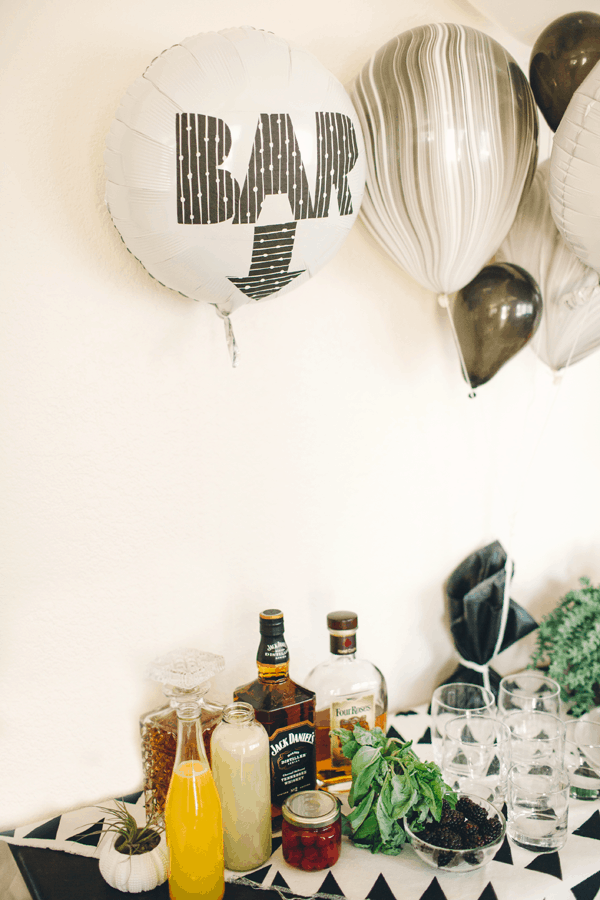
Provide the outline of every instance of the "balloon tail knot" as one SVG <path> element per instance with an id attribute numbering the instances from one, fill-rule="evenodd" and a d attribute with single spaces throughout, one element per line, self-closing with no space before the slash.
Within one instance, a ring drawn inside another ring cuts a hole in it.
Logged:
<path id="1" fill-rule="evenodd" d="M 443 308 L 447 309 L 449 305 L 449 299 L 447 294 L 443 293 L 442 293 L 438 295 L 438 303 L 441 308 Z"/>
<path id="2" fill-rule="evenodd" d="M 236 367 L 238 360 L 238 351 L 237 344 L 233 330 L 232 324 L 228 314 L 223 312 L 217 307 L 215 307 L 217 313 L 222 319 L 224 324 L 226 341 L 230 356 L 232 367 Z"/>

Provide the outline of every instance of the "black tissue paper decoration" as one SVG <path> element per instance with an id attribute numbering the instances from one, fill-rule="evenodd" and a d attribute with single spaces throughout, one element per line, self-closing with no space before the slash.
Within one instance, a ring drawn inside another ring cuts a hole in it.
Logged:
<path id="1" fill-rule="evenodd" d="M 463 682 L 487 686 L 488 678 L 490 687 L 496 699 L 501 676 L 488 665 L 493 660 L 501 629 L 507 570 L 507 554 L 500 542 L 496 541 L 471 554 L 463 560 L 450 576 L 446 584 L 446 589 L 450 618 L 450 626 L 456 649 L 462 661 L 453 674 L 443 684 Z M 537 628 L 537 623 L 525 609 L 510 598 L 508 605 L 505 627 L 497 652 L 501 652 Z M 515 566 L 511 564 L 511 580 Z M 478 668 L 470 668 L 469 663 L 473 664 Z"/>

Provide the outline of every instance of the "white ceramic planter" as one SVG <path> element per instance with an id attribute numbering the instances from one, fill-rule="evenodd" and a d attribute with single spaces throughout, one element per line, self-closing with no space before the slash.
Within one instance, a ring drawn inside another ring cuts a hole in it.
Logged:
<path id="1" fill-rule="evenodd" d="M 150 890 L 164 882 L 168 876 L 168 851 L 164 833 L 162 834 L 160 843 L 153 849 L 143 854 L 130 856 L 122 853 L 115 849 L 114 845 L 119 835 L 114 832 L 108 832 L 103 837 L 100 851 L 99 862 L 100 873 L 110 886 L 124 892 L 136 893 Z"/>

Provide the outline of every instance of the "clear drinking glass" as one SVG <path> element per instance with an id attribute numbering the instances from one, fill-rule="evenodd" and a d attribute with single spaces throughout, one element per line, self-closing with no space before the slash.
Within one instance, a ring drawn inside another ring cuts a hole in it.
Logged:
<path id="1" fill-rule="evenodd" d="M 439 686 L 433 693 L 431 703 L 431 734 L 435 762 L 440 766 L 442 758 L 442 749 L 444 730 L 447 721 L 459 715 L 472 716 L 476 715 L 494 717 L 496 708 L 493 694 L 483 687 L 467 683 L 452 683 Z"/>
<path id="2" fill-rule="evenodd" d="M 514 712 L 521 711 L 534 710 L 558 715 L 560 711 L 560 686 L 555 680 L 534 672 L 527 671 L 504 677 L 500 683 L 498 695 L 498 711 L 501 718 Z"/>
<path id="3" fill-rule="evenodd" d="M 491 803 L 502 806 L 506 796 L 507 777 L 510 766 L 510 730 L 504 723 L 488 716 L 471 716 L 461 715 L 446 722 L 443 744 L 441 768 L 444 779 L 455 791 L 475 795 Z"/>
<path id="4" fill-rule="evenodd" d="M 567 839 L 569 784 L 568 772 L 562 766 L 540 765 L 536 763 L 527 765 L 518 764 L 511 767 L 508 778 L 507 805 L 507 833 L 512 840 L 520 846 L 537 853 L 546 852 L 553 852 L 563 847 Z"/>
<path id="5" fill-rule="evenodd" d="M 574 798 L 586 800 L 594 800 L 600 798 L 600 723 L 584 719 L 570 720 L 566 725 L 565 756 L 565 761 L 570 780 L 570 795 Z"/>
<path id="6" fill-rule="evenodd" d="M 565 749 L 565 723 L 555 715 L 537 711 L 526 711 L 522 712 L 514 712 L 503 718 L 511 733 L 511 759 L 513 764 L 520 763 L 536 763 L 540 765 L 544 763 L 554 766 L 563 766 Z"/>

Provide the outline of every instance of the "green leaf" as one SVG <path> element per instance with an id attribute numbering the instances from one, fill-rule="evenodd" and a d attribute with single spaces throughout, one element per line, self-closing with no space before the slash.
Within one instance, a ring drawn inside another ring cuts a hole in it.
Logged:
<path id="1" fill-rule="evenodd" d="M 355 838 L 363 841 L 367 838 L 370 838 L 374 835 L 379 834 L 379 827 L 376 815 L 372 810 L 360 827 L 355 833 Z"/>
<path id="2" fill-rule="evenodd" d="M 372 789 L 364 798 L 348 815 L 346 818 L 352 827 L 353 831 L 357 830 L 366 818 L 370 810 L 376 795 Z"/>
<path id="3" fill-rule="evenodd" d="M 352 760 L 355 755 L 362 746 L 355 741 L 350 739 L 343 747 L 342 752 L 347 759 Z"/>
<path id="4" fill-rule="evenodd" d="M 378 727 L 374 727 L 371 731 L 373 745 L 383 750 L 386 746 L 388 740 L 384 731 Z"/>
<path id="5" fill-rule="evenodd" d="M 362 800 L 369 790 L 374 777 L 378 771 L 381 764 L 382 759 L 380 750 L 376 748 L 367 746 L 362 746 L 352 760 L 352 784 L 348 800 L 350 806 L 353 806 Z"/>
<path id="6" fill-rule="evenodd" d="M 387 842 L 391 837 L 394 830 L 395 821 L 386 808 L 386 806 L 383 793 L 380 794 L 375 807 L 375 812 L 380 833 L 384 842 Z"/>
<path id="7" fill-rule="evenodd" d="M 373 737 L 373 733 L 369 729 L 365 729 L 359 725 L 355 725 L 353 731 L 354 738 L 359 744 L 367 746 L 373 746 L 374 742 Z"/>
<path id="8" fill-rule="evenodd" d="M 352 762 L 352 775 L 353 779 L 359 777 L 363 771 L 375 762 L 381 760 L 381 753 L 379 749 L 369 746 L 361 746 L 360 750 L 355 755 Z"/>
<path id="9" fill-rule="evenodd" d="M 345 755 L 347 755 L 345 748 L 348 743 L 352 742 L 356 742 L 353 734 L 352 730 L 344 729 L 333 729 L 332 734 L 336 736 L 340 741 L 341 747 Z"/>

